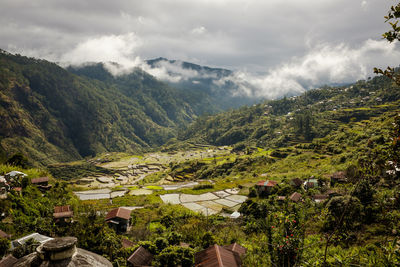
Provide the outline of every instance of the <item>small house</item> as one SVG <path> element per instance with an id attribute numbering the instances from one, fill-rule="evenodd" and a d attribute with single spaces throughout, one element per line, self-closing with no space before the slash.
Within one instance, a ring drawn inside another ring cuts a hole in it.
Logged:
<path id="1" fill-rule="evenodd" d="M 317 194 L 312 197 L 315 202 L 318 203 L 322 202 L 328 199 L 329 198 L 328 195 L 322 194 Z"/>
<path id="2" fill-rule="evenodd" d="M 295 202 L 299 202 L 301 200 L 302 196 L 300 193 L 296 192 L 295 192 L 288 198 L 292 201 Z"/>
<path id="3" fill-rule="evenodd" d="M 128 265 L 129 266 L 137 267 L 144 266 L 150 266 L 153 259 L 153 255 L 146 249 L 144 247 L 140 246 L 140 247 L 136 249 L 132 255 L 127 259 Z"/>
<path id="4" fill-rule="evenodd" d="M 333 186 L 337 183 L 347 183 L 347 177 L 346 172 L 342 171 L 338 171 L 340 172 L 336 172 L 331 175 L 331 186 Z"/>
<path id="5" fill-rule="evenodd" d="M 64 205 L 66 206 L 55 206 L 54 209 L 53 218 L 54 218 L 56 222 L 69 222 L 73 215 L 73 212 L 70 206 L 68 205 Z"/>
<path id="6" fill-rule="evenodd" d="M 194 257 L 195 261 L 194 267 L 222 267 L 226 266 L 233 267 L 237 267 L 242 266 L 242 262 L 239 253 L 215 244 L 206 249 L 199 252 L 195 253 Z"/>
<path id="7" fill-rule="evenodd" d="M 16 186 L 21 186 L 22 178 L 27 177 L 27 174 L 17 171 L 12 171 L 4 175 L 4 177 L 9 185 Z"/>
<path id="8" fill-rule="evenodd" d="M 277 198 L 276 198 L 278 202 L 282 202 L 281 203 L 285 201 L 286 200 L 286 196 L 277 196 Z"/>
<path id="9" fill-rule="evenodd" d="M 273 187 L 275 187 L 278 183 L 277 181 L 269 180 L 267 181 L 259 181 L 255 186 L 256 189 L 259 195 L 266 195 L 270 194 L 271 191 Z"/>
<path id="10" fill-rule="evenodd" d="M 115 229 L 117 233 L 123 233 L 127 231 L 129 226 L 130 226 L 131 220 L 130 221 L 131 210 L 124 208 L 120 207 L 112 210 L 108 213 L 105 220 L 109 225 L 111 227 Z"/>
<path id="11" fill-rule="evenodd" d="M 302 180 L 298 178 L 293 178 L 295 179 L 291 179 L 289 183 L 290 185 L 296 188 L 300 188 L 302 186 L 303 182 Z"/>
<path id="12" fill-rule="evenodd" d="M 34 185 L 38 187 L 39 189 L 43 190 L 47 190 L 51 188 L 51 185 L 48 184 L 49 180 L 49 177 L 38 177 L 40 178 L 35 178 L 31 180 L 32 185 Z"/>
<path id="13" fill-rule="evenodd" d="M 312 178 L 311 179 L 307 179 L 303 184 L 304 189 L 307 190 L 313 188 L 318 188 L 319 186 L 318 179 Z"/>

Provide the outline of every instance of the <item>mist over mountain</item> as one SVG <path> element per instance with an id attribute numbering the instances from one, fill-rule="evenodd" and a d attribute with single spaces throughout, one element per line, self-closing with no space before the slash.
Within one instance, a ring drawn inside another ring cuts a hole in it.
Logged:
<path id="1" fill-rule="evenodd" d="M 230 80 L 229 79 L 234 73 L 233 71 L 220 68 L 212 68 L 178 60 L 169 60 L 164 57 L 146 61 L 146 62 L 151 68 L 146 70 L 160 79 L 169 83 L 170 85 L 180 89 L 203 92 L 210 96 L 212 104 L 216 106 L 220 110 L 225 110 L 231 108 L 236 108 L 245 105 L 252 104 L 260 100 L 260 99 L 250 95 L 245 95 L 240 91 L 239 86 Z"/>

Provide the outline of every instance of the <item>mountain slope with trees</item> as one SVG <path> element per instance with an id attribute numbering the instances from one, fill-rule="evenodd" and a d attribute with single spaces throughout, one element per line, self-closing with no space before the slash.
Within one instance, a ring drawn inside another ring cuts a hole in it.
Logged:
<path id="1" fill-rule="evenodd" d="M 106 78 L 99 80 L 73 74 L 53 63 L 42 60 L 12 54 L 2 51 L 0 55 L 0 118 L 2 122 L 0 126 L 0 151 L 4 158 L 19 151 L 32 158 L 34 162 L 48 163 L 73 160 L 107 151 L 125 151 L 132 152 L 163 144 L 168 139 L 176 135 L 176 127 L 190 122 L 201 111 L 201 107 L 196 106 L 195 97 L 189 95 L 158 81 L 143 71 L 137 69 L 127 76 L 116 78 L 106 74 L 101 66 L 97 66 L 99 74 Z"/>

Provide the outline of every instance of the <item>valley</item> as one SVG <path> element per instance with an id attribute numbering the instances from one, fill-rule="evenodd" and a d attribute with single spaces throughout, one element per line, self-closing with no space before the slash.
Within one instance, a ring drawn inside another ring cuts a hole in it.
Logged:
<path id="1" fill-rule="evenodd" d="M 35 76 L 20 61 L 33 66 L 32 59 L 3 55 L 3 69 L 7 67 L 6 61 L 13 63 L 16 82 L 9 78 L 1 80 L 5 86 L 0 97 L 7 109 L 3 108 L 0 114 L 6 123 L 2 124 L 0 176 L 3 183 L 0 205 L 3 216 L 0 222 L 0 230 L 17 238 L 36 233 L 49 237 L 75 236 L 79 246 L 104 256 L 117 266 L 128 266 L 128 260 L 136 250 L 146 249 L 152 256 L 154 266 L 192 266 L 197 254 L 210 247 L 239 244 L 245 252 L 240 259 L 244 266 L 268 266 L 273 262 L 290 261 L 289 266 L 329 266 L 357 264 L 363 266 L 374 260 L 379 266 L 387 260 L 387 255 L 397 260 L 399 224 L 399 134 L 400 91 L 395 83 L 383 76 L 345 86 L 326 87 L 310 90 L 301 95 L 263 102 L 216 114 L 203 114 L 194 103 L 183 99 L 173 101 L 177 92 L 137 70 L 129 76 L 116 78 L 104 76 L 101 64 L 70 73 L 47 62 L 37 62 L 41 67 L 67 75 L 73 84 L 88 85 L 89 91 L 71 88 L 77 92 L 77 98 L 62 98 L 62 90 L 56 90 L 54 101 L 63 100 L 71 108 L 68 116 L 47 100 L 52 94 L 51 86 L 45 86 L 49 91 L 43 93 L 46 78 L 52 77 L 57 85 L 61 76 L 38 77 L 40 86 L 35 87 Z M 27 245 L 9 252 L 20 258 L 37 247 Z M 82 112 L 88 113 L 79 122 L 73 122 L 68 118 Z M 169 98 L 160 98 L 152 88 L 165 89 Z M 96 74 L 107 79 L 98 80 Z M 87 107 L 75 99 L 82 99 Z M 111 95 L 118 96 L 111 102 Z M 10 242 L 3 239 L 5 246 Z M 104 92 L 109 98 L 102 98 Z M 15 171 L 22 172 L 15 177 Z"/>

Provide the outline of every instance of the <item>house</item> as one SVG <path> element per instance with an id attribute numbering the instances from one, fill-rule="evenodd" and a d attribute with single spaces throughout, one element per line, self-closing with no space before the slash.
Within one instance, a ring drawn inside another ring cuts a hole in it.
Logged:
<path id="1" fill-rule="evenodd" d="M 337 183 L 346 183 L 348 179 L 347 178 L 346 172 L 342 171 L 338 171 L 340 172 L 336 172 L 331 175 L 331 185 L 333 186 Z"/>
<path id="2" fill-rule="evenodd" d="M 11 248 L 12 250 L 19 246 L 24 245 L 27 240 L 32 239 L 33 239 L 42 244 L 48 241 L 53 239 L 53 238 L 39 234 L 40 233 L 34 233 L 23 237 L 19 239 L 13 240 L 11 243 Z"/>
<path id="3" fill-rule="evenodd" d="M 146 249 L 144 247 L 140 246 L 140 247 L 136 249 L 132 255 L 128 258 L 127 263 L 128 261 L 128 266 L 138 267 L 141 266 L 150 266 L 153 259 L 153 255 Z"/>
<path id="4" fill-rule="evenodd" d="M 0 231 L 0 237 L 6 239 L 8 239 L 12 236 L 8 234 L 1 230 Z"/>
<path id="5" fill-rule="evenodd" d="M 290 185 L 296 188 L 300 188 L 303 183 L 303 181 L 302 180 L 298 178 L 293 178 L 295 179 L 291 179 L 289 183 Z"/>
<path id="6" fill-rule="evenodd" d="M 1 259 L 0 263 L 0 267 L 8 267 L 12 266 L 16 263 L 18 259 L 13 256 L 10 254 L 6 256 Z"/>
<path id="7" fill-rule="evenodd" d="M 195 262 L 194 267 L 222 267 L 226 266 L 233 267 L 237 267 L 242 266 L 242 262 L 239 253 L 215 244 L 206 249 L 199 252 L 195 253 L 194 258 L 195 256 Z"/>
<path id="8" fill-rule="evenodd" d="M 277 198 L 276 198 L 278 202 L 284 202 L 286 200 L 286 196 L 277 196 Z"/>
<path id="9" fill-rule="evenodd" d="M 325 194 L 329 196 L 329 198 L 342 195 L 341 193 L 333 189 L 331 189 L 327 191 L 326 192 Z"/>
<path id="10" fill-rule="evenodd" d="M 22 178 L 27 177 L 27 174 L 17 171 L 12 171 L 4 175 L 4 177 L 9 185 L 17 186 L 21 186 L 21 182 Z"/>
<path id="11" fill-rule="evenodd" d="M 42 177 L 38 178 L 35 178 L 31 180 L 32 185 L 34 185 L 38 187 L 39 189 L 43 190 L 47 190 L 51 188 L 52 186 L 48 184 L 49 180 L 49 177 Z"/>
<path id="12" fill-rule="evenodd" d="M 72 219 L 73 213 L 73 212 L 70 206 L 68 205 L 64 206 L 55 206 L 54 209 L 53 217 L 56 221 L 57 222 L 66 222 L 70 220 L 71 217 Z"/>
<path id="13" fill-rule="evenodd" d="M 255 186 L 256 189 L 259 195 L 266 195 L 270 194 L 271 191 L 273 187 L 277 185 L 279 183 L 276 181 L 271 180 L 267 181 L 259 181 Z"/>
<path id="14" fill-rule="evenodd" d="M 115 229 L 117 233 L 122 233 L 127 231 L 129 226 L 130 226 L 130 220 L 131 210 L 123 208 L 120 207 L 112 210 L 108 213 L 105 220 L 109 225 L 111 227 Z"/>
<path id="15" fill-rule="evenodd" d="M 314 178 L 309 178 L 311 179 L 307 179 L 303 184 L 304 189 L 307 190 L 312 188 L 316 188 L 320 186 L 319 185 L 318 180 Z"/>
<path id="16" fill-rule="evenodd" d="M 301 200 L 302 196 L 300 193 L 296 192 L 295 192 L 288 198 L 292 201 L 295 202 L 299 202 Z"/>
<path id="17" fill-rule="evenodd" d="M 132 247 L 136 244 L 134 242 L 129 240 L 130 239 L 122 238 L 121 243 L 122 241 L 122 247 L 125 248 Z"/>
<path id="18" fill-rule="evenodd" d="M 322 202 L 328 199 L 328 195 L 321 194 L 317 194 L 312 197 L 315 202 L 318 203 Z"/>

